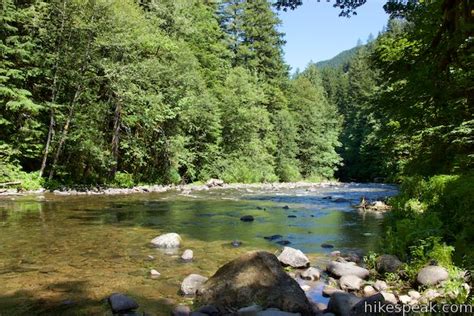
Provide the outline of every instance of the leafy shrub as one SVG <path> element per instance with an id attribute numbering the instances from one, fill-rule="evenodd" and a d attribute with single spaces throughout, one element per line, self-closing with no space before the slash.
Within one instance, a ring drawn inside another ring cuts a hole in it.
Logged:
<path id="1" fill-rule="evenodd" d="M 120 188 L 130 188 L 134 186 L 135 184 L 133 177 L 133 175 L 126 172 L 122 172 L 118 171 L 118 173 L 117 171 L 113 180 L 113 185 Z"/>
<path id="2" fill-rule="evenodd" d="M 269 182 L 274 182 L 278 180 L 278 177 L 274 174 L 273 166 L 268 163 L 259 162 L 258 160 L 246 157 L 231 159 L 226 160 L 224 166 L 224 170 L 221 175 L 221 179 L 228 183 L 246 183 Z"/>
<path id="3" fill-rule="evenodd" d="M 301 179 L 301 175 L 298 168 L 295 164 L 287 163 L 283 163 L 278 169 L 279 180 L 282 182 L 293 182 L 297 181 Z"/>
<path id="4" fill-rule="evenodd" d="M 426 242 L 430 243 L 430 250 L 434 251 L 431 257 L 436 257 L 436 260 L 447 261 L 447 253 L 451 248 L 446 247 L 454 246 L 453 258 L 455 263 L 472 269 L 474 265 L 474 252 L 471 246 L 474 242 L 474 211 L 474 174 L 464 175 L 440 175 L 425 179 L 419 177 L 405 178 L 401 186 L 401 193 L 390 201 L 393 207 L 393 212 L 386 218 L 387 232 L 385 239 L 385 249 L 405 259 L 413 255 L 412 251 Z M 450 246 L 438 246 L 445 243 Z M 433 237 L 436 242 L 428 240 Z"/>
<path id="5" fill-rule="evenodd" d="M 19 182 L 19 184 L 14 184 L 10 187 L 25 190 L 36 190 L 41 188 L 43 184 L 43 179 L 39 176 L 39 172 L 34 172 L 28 173 L 24 171 L 18 166 L 13 164 L 0 161 L 0 183 L 15 182 Z"/>

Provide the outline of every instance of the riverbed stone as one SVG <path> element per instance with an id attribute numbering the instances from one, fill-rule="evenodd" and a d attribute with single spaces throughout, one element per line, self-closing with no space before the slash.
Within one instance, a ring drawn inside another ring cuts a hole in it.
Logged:
<path id="1" fill-rule="evenodd" d="M 119 293 L 113 293 L 108 299 L 108 301 L 113 313 L 118 313 L 129 312 L 134 310 L 138 308 L 139 306 L 135 300 L 123 294 Z"/>
<path id="2" fill-rule="evenodd" d="M 446 269 L 442 267 L 438 266 L 429 266 L 422 268 L 418 273 L 417 278 L 417 282 L 422 285 L 427 286 L 435 285 L 439 283 L 448 279 L 449 275 Z"/>
<path id="3" fill-rule="evenodd" d="M 253 305 L 245 307 L 239 309 L 236 313 L 240 316 L 254 316 L 255 314 L 256 313 L 261 311 L 264 309 L 259 305 Z"/>
<path id="4" fill-rule="evenodd" d="M 264 239 L 271 241 L 277 240 L 283 238 L 283 236 L 278 234 L 274 234 L 276 235 L 266 236 L 265 235 Z"/>
<path id="5" fill-rule="evenodd" d="M 324 285 L 322 292 L 323 296 L 327 297 L 331 297 L 334 293 L 340 292 L 343 293 L 344 291 L 335 287 L 330 285 L 326 285 L 325 287 Z"/>
<path id="6" fill-rule="evenodd" d="M 280 245 L 285 246 L 290 244 L 292 243 L 288 240 L 278 240 L 276 243 Z"/>
<path id="7" fill-rule="evenodd" d="M 376 280 L 376 281 L 373 285 L 374 289 L 380 292 L 384 291 L 388 289 L 388 286 L 386 282 L 381 280 Z"/>
<path id="8" fill-rule="evenodd" d="M 364 287 L 363 290 L 364 297 L 369 297 L 374 295 L 378 293 L 377 292 L 373 286 L 368 285 Z"/>
<path id="9" fill-rule="evenodd" d="M 235 248 L 237 248 L 241 246 L 242 244 L 242 242 L 238 240 L 233 240 L 231 243 L 231 245 Z"/>
<path id="10" fill-rule="evenodd" d="M 376 261 L 376 271 L 382 274 L 387 273 L 393 273 L 397 272 L 403 263 L 396 256 L 392 255 L 385 254 L 380 256 L 379 256 Z"/>
<path id="11" fill-rule="evenodd" d="M 160 277 L 161 273 L 154 269 L 151 269 L 150 272 L 150 276 L 152 279 L 156 279 Z"/>
<path id="12" fill-rule="evenodd" d="M 362 279 L 364 279 L 368 277 L 370 273 L 369 274 L 369 270 L 366 269 L 358 266 L 353 263 L 347 262 L 342 262 L 332 261 L 328 264 L 327 269 L 327 271 L 333 275 L 339 277 L 341 277 L 345 275 L 353 275 L 357 276 Z"/>
<path id="13" fill-rule="evenodd" d="M 401 295 L 400 294 L 399 299 L 401 303 L 407 305 L 405 304 L 409 304 L 412 298 L 408 295 Z"/>
<path id="14" fill-rule="evenodd" d="M 240 220 L 244 222 L 250 222 L 254 221 L 254 217 L 251 215 L 245 215 L 241 217 Z"/>
<path id="15" fill-rule="evenodd" d="M 411 291 L 408 291 L 408 295 L 413 299 L 418 299 L 422 296 L 421 295 L 418 291 L 413 290 L 409 290 Z"/>
<path id="16" fill-rule="evenodd" d="M 350 293 L 340 292 L 335 292 L 331 297 L 329 301 L 327 310 L 341 316 L 350 316 L 351 310 L 355 305 L 361 301 L 362 299 Z"/>
<path id="17" fill-rule="evenodd" d="M 225 184 L 223 180 L 219 179 L 210 179 L 206 182 L 206 186 L 209 188 L 217 187 L 221 187 Z"/>
<path id="18" fill-rule="evenodd" d="M 342 290 L 351 291 L 355 291 L 360 290 L 360 289 L 364 282 L 360 277 L 353 275 L 344 275 L 339 279 L 339 283 Z"/>
<path id="19" fill-rule="evenodd" d="M 351 308 L 350 315 L 352 316 L 356 316 L 379 315 L 382 313 L 376 313 L 375 311 L 377 307 L 381 305 L 385 305 L 385 300 L 384 296 L 380 293 L 377 293 L 361 300 L 355 305 Z M 372 312 L 368 310 L 367 306 L 372 306 Z"/>
<path id="20" fill-rule="evenodd" d="M 286 274 L 276 256 L 270 253 L 262 251 L 250 252 L 243 255 L 219 268 L 217 272 L 208 280 L 198 292 L 196 299 L 197 304 L 210 304 L 215 306 L 223 313 L 251 305 L 255 302 L 262 302 L 262 308 L 275 307 L 283 311 L 299 313 L 303 316 L 307 316 L 312 315 L 312 308 L 304 292 L 296 281 Z"/>
<path id="21" fill-rule="evenodd" d="M 288 247 L 284 247 L 281 253 L 279 254 L 278 259 L 282 264 L 286 266 L 290 266 L 294 268 L 304 268 L 309 266 L 310 262 L 309 260 L 304 253 L 300 250 L 294 248 Z"/>
<path id="22" fill-rule="evenodd" d="M 220 313 L 216 306 L 210 305 L 206 305 L 197 309 L 195 312 L 198 312 L 206 315 L 213 316 L 220 316 Z"/>
<path id="23" fill-rule="evenodd" d="M 193 259 L 193 251 L 189 249 L 186 249 L 183 253 L 181 257 L 182 260 L 185 261 L 192 261 Z"/>
<path id="24" fill-rule="evenodd" d="M 301 313 L 292 313 L 279 310 L 275 309 L 271 308 L 273 309 L 269 309 L 262 311 L 256 313 L 255 316 L 301 316 Z"/>
<path id="25" fill-rule="evenodd" d="M 181 290 L 182 294 L 187 295 L 195 295 L 196 293 L 203 285 L 208 279 L 207 277 L 202 276 L 198 274 L 189 274 L 183 281 L 181 285 Z"/>
<path id="26" fill-rule="evenodd" d="M 159 236 L 151 240 L 151 244 L 156 247 L 159 248 L 179 248 L 182 240 L 179 234 L 175 233 L 168 233 Z"/>
<path id="27" fill-rule="evenodd" d="M 311 267 L 305 270 L 300 273 L 300 277 L 305 280 L 309 280 L 313 281 L 321 279 L 320 278 L 320 272 L 317 268 Z"/>
<path id="28" fill-rule="evenodd" d="M 379 293 L 382 294 L 385 300 L 386 301 L 392 304 L 396 305 L 398 302 L 398 300 L 394 294 L 389 292 L 388 292 L 383 291 Z"/>
<path id="29" fill-rule="evenodd" d="M 191 312 L 191 310 L 189 306 L 185 305 L 178 305 L 172 310 L 171 315 L 174 316 L 189 316 Z"/>

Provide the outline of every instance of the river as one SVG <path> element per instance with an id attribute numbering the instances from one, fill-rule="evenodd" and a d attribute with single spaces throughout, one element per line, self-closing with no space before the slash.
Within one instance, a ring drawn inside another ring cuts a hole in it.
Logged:
<path id="1" fill-rule="evenodd" d="M 102 196 L 59 196 L 52 194 L 5 197 L 0 198 L 0 315 L 108 315 L 108 307 L 104 300 L 113 292 L 123 292 L 135 298 L 140 305 L 140 310 L 152 315 L 169 315 L 173 304 L 189 302 L 189 298 L 181 297 L 178 292 L 181 280 L 191 272 L 210 276 L 222 265 L 244 252 L 259 249 L 275 252 L 283 246 L 262 237 L 277 234 L 308 255 L 314 265 L 322 265 L 330 251 L 373 250 L 379 241 L 382 217 L 374 214 L 361 214 L 352 207 L 364 196 L 372 200 L 392 196 L 398 192 L 395 186 L 380 184 L 351 184 L 279 188 L 270 190 L 244 187 L 240 189 L 215 189 L 207 191 L 148 193 Z M 161 233 L 177 232 L 183 237 L 183 250 L 188 248 L 194 251 L 194 260 L 190 263 L 181 262 L 178 254 L 168 254 L 150 247 L 149 241 Z M 148 272 L 154 268 L 162 274 L 159 279 L 151 279 Z M 252 215 L 256 219 L 252 222 L 240 222 L 242 215 Z M 230 245 L 233 240 L 240 240 L 243 244 L 237 248 Z M 335 248 L 323 248 L 322 243 L 333 245 Z"/>

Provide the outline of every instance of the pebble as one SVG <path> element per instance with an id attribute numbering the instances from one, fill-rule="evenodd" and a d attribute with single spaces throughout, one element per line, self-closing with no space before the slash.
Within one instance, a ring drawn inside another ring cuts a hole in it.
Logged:
<path id="1" fill-rule="evenodd" d="M 156 279 L 160 277 L 161 273 L 154 269 L 151 269 L 150 272 L 150 276 L 152 279 Z"/>
<path id="2" fill-rule="evenodd" d="M 192 261 L 193 259 L 193 251 L 189 249 L 186 249 L 183 253 L 181 257 L 182 260 L 185 261 Z"/>

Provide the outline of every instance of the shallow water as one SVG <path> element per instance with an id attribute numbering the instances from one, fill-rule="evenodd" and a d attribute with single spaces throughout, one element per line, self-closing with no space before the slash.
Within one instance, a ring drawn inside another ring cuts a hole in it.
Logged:
<path id="1" fill-rule="evenodd" d="M 357 204 L 362 195 L 374 200 L 397 194 L 396 187 L 379 184 L 344 184 L 329 187 L 264 190 L 255 189 L 194 191 L 187 195 L 177 192 L 155 193 L 115 196 L 57 196 L 53 195 L 0 198 L 0 315 L 110 315 L 109 310 L 104 300 L 110 293 L 122 292 L 134 297 L 140 305 L 140 310 L 152 315 L 168 315 L 174 304 L 191 302 L 177 294 L 181 281 L 187 274 L 194 273 L 210 276 L 222 265 L 245 251 L 261 249 L 274 252 L 283 247 L 262 237 L 278 234 L 308 255 L 315 265 L 323 265 L 326 254 L 333 250 L 374 249 L 379 241 L 381 218 L 371 214 L 360 214 L 351 205 Z M 194 250 L 195 260 L 191 263 L 181 263 L 178 254 L 166 254 L 149 246 L 149 240 L 166 232 L 177 232 L 183 237 L 183 247 Z M 320 290 L 317 286 L 307 295 L 321 302 Z M 151 267 L 161 272 L 161 277 L 155 280 L 148 278 Z M 256 221 L 248 223 L 240 221 L 241 215 L 253 215 Z M 236 249 L 229 245 L 232 240 L 243 241 L 242 246 Z M 334 245 L 333 249 L 321 248 L 322 243 Z"/>

